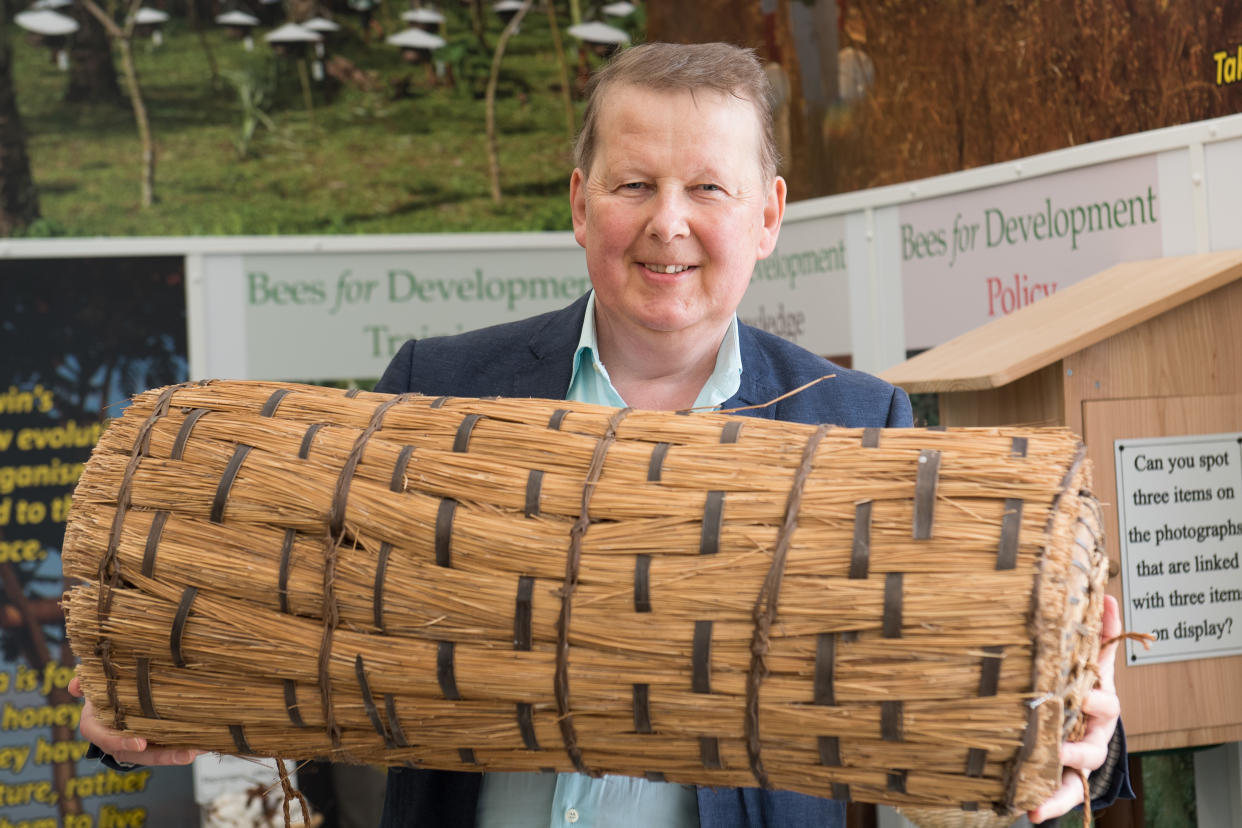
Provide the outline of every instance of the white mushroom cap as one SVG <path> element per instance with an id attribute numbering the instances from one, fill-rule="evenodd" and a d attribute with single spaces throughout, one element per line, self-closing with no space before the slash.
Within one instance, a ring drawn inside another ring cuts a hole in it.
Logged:
<path id="1" fill-rule="evenodd" d="M 340 25 L 328 19 L 321 17 L 314 17 L 300 24 L 305 28 L 315 32 L 324 33 L 336 32 L 341 30 Z"/>
<path id="2" fill-rule="evenodd" d="M 625 0 L 620 0 L 620 2 L 614 2 L 603 6 L 602 10 L 606 15 L 614 17 L 625 17 L 633 14 L 636 9 L 635 5 Z"/>
<path id="3" fill-rule="evenodd" d="M 619 44 L 629 42 L 629 35 L 622 30 L 597 21 L 593 21 L 571 26 L 567 30 L 571 36 L 588 43 L 609 44 Z"/>
<path id="4" fill-rule="evenodd" d="M 282 44 L 319 42 L 324 39 L 321 34 L 294 23 L 287 23 L 264 35 L 264 39 L 269 43 Z"/>
<path id="5" fill-rule="evenodd" d="M 402 20 L 411 23 L 421 23 L 440 24 L 444 22 L 445 18 L 443 14 L 433 9 L 419 8 L 421 9 L 407 10 L 401 14 Z"/>
<path id="6" fill-rule="evenodd" d="M 45 9 L 34 11 L 27 11 L 16 14 L 14 20 L 21 27 L 36 34 L 47 36 L 62 36 L 74 33 L 79 29 L 79 25 L 74 19 L 51 10 Z"/>
<path id="7" fill-rule="evenodd" d="M 144 25 L 153 25 L 165 23 L 169 20 L 169 15 L 163 11 L 146 7 L 142 7 L 137 11 L 135 20 L 137 24 Z"/>
<path id="8" fill-rule="evenodd" d="M 446 41 L 442 38 L 418 28 L 411 28 L 388 37 L 385 43 L 402 48 L 425 49 L 435 49 L 443 47 Z"/>
<path id="9" fill-rule="evenodd" d="M 242 11 L 232 11 L 218 15 L 215 19 L 216 23 L 223 25 L 239 27 L 251 27 L 258 26 L 260 22 L 257 18 Z"/>
<path id="10" fill-rule="evenodd" d="M 492 6 L 493 10 L 499 13 L 516 12 L 523 6 L 522 0 L 500 0 Z"/>
<path id="11" fill-rule="evenodd" d="M 73 0 L 37 0 L 30 7 L 34 10 L 49 9 L 53 10 L 63 8 L 72 5 Z"/>

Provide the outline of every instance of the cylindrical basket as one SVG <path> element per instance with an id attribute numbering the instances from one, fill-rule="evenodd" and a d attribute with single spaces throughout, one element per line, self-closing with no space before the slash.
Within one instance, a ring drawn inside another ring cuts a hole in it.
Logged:
<path id="1" fill-rule="evenodd" d="M 1059 785 L 1058 745 L 1079 725 L 1079 704 L 1094 682 L 1105 573 L 1098 512 L 1078 437 L 1063 429 L 843 429 L 713 414 L 678 415 L 553 401 L 396 396 L 275 383 L 213 382 L 146 391 L 106 429 L 75 491 L 63 550 L 65 573 L 89 581 L 67 595 L 68 630 L 86 693 L 110 725 L 167 744 L 234 753 L 480 771 L 576 770 L 718 786 L 762 786 L 865 801 L 1010 812 L 1040 803 Z"/>

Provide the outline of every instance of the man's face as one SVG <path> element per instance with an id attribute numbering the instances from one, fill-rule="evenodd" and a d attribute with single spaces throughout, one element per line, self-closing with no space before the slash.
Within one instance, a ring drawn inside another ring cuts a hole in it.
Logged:
<path id="1" fill-rule="evenodd" d="M 602 331 L 628 337 L 656 332 L 671 333 L 719 340 L 744 293 L 756 262 L 774 249 L 784 208 L 785 184 L 778 176 L 766 184 L 760 168 L 760 125 L 751 102 L 711 91 L 658 91 L 625 84 L 608 91 L 597 120 L 597 147 L 589 174 L 576 168 L 571 179 L 571 201 L 576 241 L 585 248 L 589 273 L 596 293 L 596 321 Z"/>

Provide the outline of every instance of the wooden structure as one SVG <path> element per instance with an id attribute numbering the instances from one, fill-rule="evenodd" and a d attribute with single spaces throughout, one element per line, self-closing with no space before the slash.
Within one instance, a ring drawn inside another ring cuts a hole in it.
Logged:
<path id="1" fill-rule="evenodd" d="M 1242 431 L 1242 250 L 1123 263 L 893 367 L 881 376 L 912 393 L 938 393 L 942 426 L 1065 425 L 1083 436 L 1094 467 L 1096 490 L 1105 510 L 1106 546 L 1114 575 L 1120 562 L 1113 445 L 1115 439 Z M 1242 740 L 1242 655 L 1128 667 L 1118 663 L 1117 682 L 1131 751 L 1146 751 Z M 1120 577 L 1111 579 L 1108 591 L 1122 601 Z"/>

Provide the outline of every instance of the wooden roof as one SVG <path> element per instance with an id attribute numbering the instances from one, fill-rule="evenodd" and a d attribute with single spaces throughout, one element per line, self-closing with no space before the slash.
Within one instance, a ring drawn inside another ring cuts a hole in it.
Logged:
<path id="1" fill-rule="evenodd" d="M 1010 314 L 978 327 L 879 374 L 882 378 L 912 393 L 981 390 L 999 387 L 1232 282 L 1242 278 L 1242 249 L 1121 263 Z"/>

